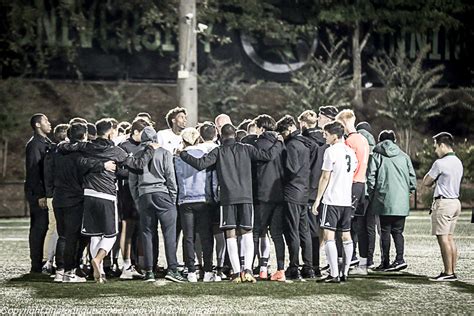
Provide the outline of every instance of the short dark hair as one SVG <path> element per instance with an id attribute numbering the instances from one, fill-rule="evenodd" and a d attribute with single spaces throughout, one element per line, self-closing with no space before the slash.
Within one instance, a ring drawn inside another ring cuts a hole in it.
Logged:
<path id="1" fill-rule="evenodd" d="M 257 127 L 265 129 L 265 131 L 275 131 L 276 127 L 276 121 L 269 115 L 265 114 L 261 114 L 254 119 L 254 123 L 255 122 Z"/>
<path id="2" fill-rule="evenodd" d="M 88 131 L 88 125 L 87 125 L 83 123 L 74 123 L 70 125 L 68 132 L 71 142 L 75 142 L 83 140 L 85 135 L 87 135 Z"/>
<path id="3" fill-rule="evenodd" d="M 97 135 L 97 131 L 96 126 L 92 123 L 87 123 L 87 131 L 88 135 L 92 136 L 96 136 Z"/>
<path id="4" fill-rule="evenodd" d="M 113 129 L 113 122 L 109 119 L 107 117 L 96 122 L 95 127 L 96 125 L 97 135 L 99 136 L 103 136 L 112 129 Z"/>
<path id="5" fill-rule="evenodd" d="M 336 121 L 332 121 L 324 125 L 323 129 L 328 132 L 328 133 L 333 135 L 337 135 L 338 138 L 342 138 L 344 134 L 344 127 L 341 122 Z"/>
<path id="6" fill-rule="evenodd" d="M 210 122 L 204 122 L 199 128 L 199 132 L 201 136 L 201 138 L 205 141 L 211 141 L 215 138 L 217 131 L 217 130 L 214 124 Z"/>
<path id="7" fill-rule="evenodd" d="M 105 119 L 109 120 L 112 124 L 113 129 L 117 129 L 119 124 L 118 120 L 114 118 L 109 117 L 111 118 L 107 118 Z"/>
<path id="8" fill-rule="evenodd" d="M 137 114 L 136 117 L 136 118 L 145 117 L 149 120 L 151 120 L 151 115 L 149 113 L 145 112 L 141 112 Z"/>
<path id="9" fill-rule="evenodd" d="M 139 132 L 143 131 L 144 128 L 150 125 L 150 123 L 144 119 L 139 118 L 134 120 L 131 126 L 130 132 L 133 134 L 136 129 Z"/>
<path id="10" fill-rule="evenodd" d="M 123 121 L 119 123 L 118 126 L 119 133 L 125 134 L 129 134 L 130 133 L 131 123 L 130 123 L 126 121 Z"/>
<path id="11" fill-rule="evenodd" d="M 378 136 L 378 141 L 381 142 L 385 140 L 390 140 L 394 142 L 396 141 L 396 135 L 394 131 L 392 130 L 382 130 Z"/>
<path id="12" fill-rule="evenodd" d="M 296 122 L 294 118 L 290 115 L 286 115 L 280 119 L 276 124 L 276 131 L 280 133 L 281 133 L 289 129 L 290 126 L 296 126 Z"/>
<path id="13" fill-rule="evenodd" d="M 439 145 L 444 144 L 449 147 L 452 148 L 454 147 L 454 139 L 453 135 L 447 132 L 442 132 L 433 136 L 434 141 Z"/>
<path id="14" fill-rule="evenodd" d="M 41 113 L 35 113 L 30 119 L 30 124 L 33 130 L 36 130 L 36 123 L 40 123 L 42 118 L 46 116 L 45 115 Z"/>
<path id="15" fill-rule="evenodd" d="M 242 130 L 247 131 L 248 125 L 253 121 L 250 119 L 245 119 L 237 126 L 237 130 Z"/>
<path id="16" fill-rule="evenodd" d="M 245 130 L 239 129 L 237 130 L 236 131 L 235 136 L 236 140 L 240 142 L 244 137 L 248 135 L 248 134 Z"/>
<path id="17" fill-rule="evenodd" d="M 53 133 L 54 137 L 56 141 L 61 142 L 59 141 L 64 141 L 68 135 L 67 136 L 67 131 L 70 125 L 68 124 L 59 124 L 54 128 Z"/>
<path id="18" fill-rule="evenodd" d="M 187 112 L 185 108 L 179 107 L 177 107 L 172 109 L 166 114 L 166 119 L 168 127 L 171 128 L 172 128 L 172 120 L 176 118 L 176 117 L 179 113 L 183 113 L 187 116 Z"/>
<path id="19" fill-rule="evenodd" d="M 221 129 L 221 134 L 222 138 L 233 138 L 235 137 L 236 129 L 232 124 L 225 124 Z"/>
<path id="20" fill-rule="evenodd" d="M 83 119 L 85 118 L 77 117 L 72 118 L 69 122 L 69 125 L 76 123 L 79 123 L 88 124 L 87 120 Z"/>

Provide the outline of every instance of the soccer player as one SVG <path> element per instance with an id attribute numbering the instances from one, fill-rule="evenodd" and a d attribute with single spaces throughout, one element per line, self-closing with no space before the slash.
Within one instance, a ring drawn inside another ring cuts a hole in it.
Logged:
<path id="1" fill-rule="evenodd" d="M 380 216 L 381 238 L 383 257 L 384 260 L 376 270 L 380 270 L 388 272 L 406 269 L 407 265 L 404 259 L 404 239 L 403 234 L 406 218 L 409 214 L 410 208 L 409 202 L 410 196 L 416 189 L 416 177 L 411 160 L 408 155 L 401 150 L 396 144 L 396 140 L 395 133 L 391 130 L 384 130 L 378 135 L 379 143 L 375 146 L 368 170 L 368 191 L 370 198 L 370 211 L 376 213 Z M 390 234 L 393 238 L 395 243 L 396 253 L 396 258 L 391 265 L 389 261 L 390 251 Z"/>
<path id="2" fill-rule="evenodd" d="M 29 241 L 31 265 L 31 273 L 41 273 L 43 265 L 42 261 L 44 241 L 48 227 L 48 210 L 45 191 L 44 180 L 44 158 L 47 150 L 52 142 L 47 136 L 51 129 L 51 125 L 48 119 L 44 114 L 39 113 L 32 116 L 30 120 L 30 124 L 34 134 L 27 143 L 26 148 L 26 170 L 25 193 L 30 209 L 30 222 Z"/>
<path id="3" fill-rule="evenodd" d="M 431 281 L 456 281 L 457 277 L 455 271 L 457 260 L 457 248 L 453 238 L 455 227 L 461 211 L 461 204 L 459 200 L 459 194 L 461 182 L 463 174 L 463 167 L 462 163 L 453 150 L 454 144 L 454 137 L 446 131 L 433 136 L 435 152 L 439 159 L 435 161 L 423 180 L 424 185 L 430 187 L 435 186 L 433 198 L 432 213 L 431 212 L 432 234 L 436 235 L 440 248 L 444 266 L 444 271 L 440 273 L 437 277 L 430 278 Z"/>
<path id="4" fill-rule="evenodd" d="M 355 170 L 357 166 L 357 159 L 355 153 L 351 148 L 344 144 L 344 126 L 338 122 L 332 122 L 324 125 L 324 133 L 327 143 L 331 146 L 325 150 L 322 169 L 322 173 L 318 189 L 316 200 L 312 208 L 313 214 L 317 214 L 321 211 L 321 227 L 323 231 L 325 246 L 326 256 L 330 266 L 330 274 L 322 281 L 330 283 L 339 283 L 341 280 L 346 282 L 353 251 L 353 244 L 350 233 L 352 210 L 352 183 Z M 338 262 L 338 253 L 335 241 L 335 233 L 338 229 L 342 231 L 342 235 L 344 254 L 344 259 L 342 275 L 340 276 Z"/>
<path id="5" fill-rule="evenodd" d="M 182 140 L 181 133 L 186 126 L 187 120 L 187 114 L 186 109 L 180 107 L 176 107 L 168 112 L 166 116 L 166 121 L 169 128 L 162 130 L 158 131 L 157 135 L 158 139 L 158 143 L 165 149 L 174 154 L 177 150 L 182 148 Z"/>
<path id="6" fill-rule="evenodd" d="M 302 247 L 303 269 L 310 277 L 314 277 L 312 258 L 312 245 L 308 222 L 307 207 L 309 192 L 310 152 L 311 143 L 305 137 L 301 136 L 293 117 L 286 115 L 277 122 L 277 131 L 282 135 L 285 140 L 286 149 L 283 156 L 283 162 L 285 170 L 284 189 L 284 199 L 286 203 L 286 213 L 287 227 L 286 234 L 289 252 L 290 261 L 287 273 L 289 278 L 299 280 L 301 279 L 301 274 L 299 270 L 299 252 L 300 246 Z"/>
<path id="7" fill-rule="evenodd" d="M 222 144 L 203 157 L 195 158 L 185 151 L 181 152 L 181 158 L 195 168 L 201 170 L 215 165 L 220 187 L 220 228 L 225 230 L 228 252 L 234 273 L 230 279 L 234 282 L 256 282 L 251 269 L 254 252 L 254 248 L 252 232 L 253 226 L 253 204 L 251 166 L 251 160 L 258 160 L 269 161 L 277 154 L 280 149 L 274 145 L 269 151 L 259 151 L 253 146 L 236 142 L 235 137 L 235 127 L 230 124 L 225 124 L 221 130 Z M 245 270 L 240 273 L 240 265 L 237 235 L 241 236 L 241 244 L 245 244 Z"/>
<path id="8" fill-rule="evenodd" d="M 355 127 L 356 118 L 354 112 L 346 109 L 341 111 L 335 118 L 343 124 L 345 133 L 345 141 L 346 145 L 353 149 L 357 158 L 358 164 L 354 174 L 352 196 L 353 203 L 352 204 L 354 211 L 352 225 L 351 229 L 352 239 L 359 241 L 360 260 L 358 260 L 354 251 L 352 260 L 352 264 L 359 263 L 358 269 L 353 270 L 353 274 L 367 275 L 367 260 L 368 254 L 367 225 L 366 216 L 367 202 L 365 198 L 365 194 L 366 174 L 370 152 L 370 148 L 367 139 L 358 132 Z M 354 250 L 356 246 L 356 242 L 354 242 Z"/>

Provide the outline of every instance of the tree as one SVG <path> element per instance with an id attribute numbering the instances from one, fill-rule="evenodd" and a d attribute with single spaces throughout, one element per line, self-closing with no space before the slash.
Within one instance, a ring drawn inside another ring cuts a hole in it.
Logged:
<path id="1" fill-rule="evenodd" d="M 312 109 L 325 105 L 344 106 L 350 104 L 349 92 L 350 88 L 349 61 L 346 57 L 346 51 L 344 47 L 346 40 L 345 38 L 337 40 L 334 35 L 330 33 L 328 37 L 328 45 L 321 44 L 323 54 L 320 56 L 314 56 L 303 69 L 297 71 L 292 74 L 291 79 L 292 84 L 281 86 L 287 98 L 289 104 L 288 109 L 296 115 L 307 109 Z"/>
<path id="2" fill-rule="evenodd" d="M 406 153 L 410 155 L 410 145 L 414 126 L 426 121 L 428 118 L 439 115 L 444 108 L 454 105 L 455 102 L 441 104 L 440 100 L 448 91 L 438 89 L 434 92 L 433 87 L 439 82 L 442 77 L 444 66 L 440 65 L 429 70 L 425 70 L 422 65 L 423 60 L 431 48 L 425 46 L 418 54 L 414 62 L 407 58 L 403 49 L 399 49 L 394 61 L 387 55 L 378 58 L 374 58 L 369 64 L 382 82 L 385 88 L 385 100 L 375 100 L 381 106 L 377 110 L 378 114 L 393 120 L 398 134 Z"/>

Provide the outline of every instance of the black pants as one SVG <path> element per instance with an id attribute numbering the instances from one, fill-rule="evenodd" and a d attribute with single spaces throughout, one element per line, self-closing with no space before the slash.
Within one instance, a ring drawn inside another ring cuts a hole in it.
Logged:
<path id="1" fill-rule="evenodd" d="M 381 236 L 380 223 L 379 216 L 375 212 L 375 211 L 370 208 L 368 208 L 366 213 L 367 243 L 368 241 L 367 256 L 368 263 L 373 263 L 374 254 L 375 250 L 376 237 L 377 233 Z"/>
<path id="2" fill-rule="evenodd" d="M 264 237 L 268 227 L 270 231 L 271 237 L 274 243 L 277 262 L 277 270 L 284 270 L 285 252 L 285 245 L 283 237 L 284 229 L 283 222 L 283 214 L 285 206 L 283 203 L 271 203 L 261 202 L 255 205 L 254 230 L 254 242 L 255 240 L 258 248 L 258 241 L 260 237 Z"/>
<path id="3" fill-rule="evenodd" d="M 165 253 L 168 266 L 168 270 L 175 271 L 177 267 L 176 246 L 176 226 L 177 212 L 175 204 L 167 193 L 155 192 L 157 193 L 150 193 L 140 196 L 139 200 L 140 222 L 142 234 L 142 239 L 144 251 L 144 264 L 146 271 L 153 271 L 153 235 L 157 230 L 158 220 L 160 223 L 162 232 L 164 237 Z"/>
<path id="4" fill-rule="evenodd" d="M 42 270 L 43 250 L 45 237 L 47 232 L 49 223 L 48 214 L 48 209 L 40 209 L 38 202 L 38 198 L 31 196 L 27 196 L 30 209 L 30 219 L 29 242 L 30 251 L 31 267 L 31 272 L 41 272 Z"/>
<path id="5" fill-rule="evenodd" d="M 320 258 L 320 241 L 319 237 L 320 229 L 320 224 L 317 215 L 312 214 L 312 207 L 313 203 L 308 204 L 307 208 L 307 212 L 310 234 L 311 238 L 312 250 L 312 263 L 315 268 L 319 268 Z M 305 245 L 302 245 L 303 250 Z"/>
<path id="6" fill-rule="evenodd" d="M 203 252 L 204 270 L 206 272 L 211 272 L 212 270 L 213 251 L 214 241 L 212 231 L 212 213 L 214 210 L 211 205 L 204 203 L 186 203 L 179 206 L 181 225 L 183 232 L 184 244 L 186 248 L 186 264 L 189 272 L 195 272 L 195 240 L 198 235 L 200 238 Z"/>
<path id="7" fill-rule="evenodd" d="M 396 261 L 400 261 L 404 260 L 404 238 L 403 234 L 405 223 L 406 216 L 380 216 L 381 230 L 382 251 L 385 265 L 389 263 L 390 247 L 391 240 L 390 235 L 393 237 L 395 245 L 396 251 Z"/>
<path id="8" fill-rule="evenodd" d="M 307 213 L 307 205 L 303 204 L 303 205 L 287 202 L 286 218 L 287 220 L 287 227 L 285 235 L 287 240 L 290 260 L 289 267 L 291 269 L 298 268 L 299 264 L 299 252 L 300 244 L 302 247 L 302 252 L 303 262 L 305 267 L 312 268 L 312 246 Z"/>
<path id="9" fill-rule="evenodd" d="M 54 210 L 56 220 L 58 236 L 59 236 L 56 248 L 56 264 L 58 269 L 64 269 L 67 271 L 72 270 L 78 267 L 78 263 L 77 256 L 80 245 L 81 233 L 81 226 L 83 213 L 84 209 L 82 203 L 80 204 L 68 207 L 55 207 Z"/>

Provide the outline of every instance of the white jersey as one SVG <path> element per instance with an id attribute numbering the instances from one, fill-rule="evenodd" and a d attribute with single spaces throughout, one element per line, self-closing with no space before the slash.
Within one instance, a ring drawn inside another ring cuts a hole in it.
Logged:
<path id="1" fill-rule="evenodd" d="M 157 140 L 159 145 L 173 154 L 175 154 L 176 150 L 181 149 L 182 149 L 182 138 L 180 135 L 176 135 L 171 129 L 167 129 L 165 130 L 161 130 L 157 132 Z"/>
<path id="2" fill-rule="evenodd" d="M 352 204 L 352 188 L 354 173 L 358 163 L 356 156 L 353 150 L 342 142 L 338 142 L 325 150 L 322 170 L 331 172 L 329 183 L 323 196 L 322 203 L 328 205 L 350 207 Z"/>
<path id="3" fill-rule="evenodd" d="M 207 154 L 215 148 L 219 146 L 216 143 L 212 142 L 206 142 L 204 143 L 200 143 L 194 146 L 191 147 L 198 149 L 199 149 L 203 151 Z"/>

